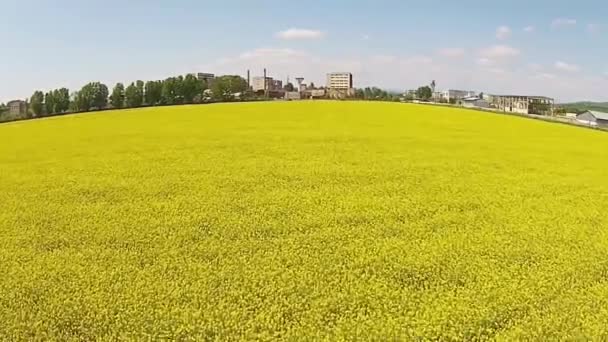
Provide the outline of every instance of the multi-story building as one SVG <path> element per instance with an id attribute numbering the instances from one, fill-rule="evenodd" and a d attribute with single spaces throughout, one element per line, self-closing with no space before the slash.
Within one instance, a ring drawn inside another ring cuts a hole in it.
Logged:
<path id="1" fill-rule="evenodd" d="M 273 78 L 269 77 L 264 78 L 264 77 L 257 76 L 252 78 L 252 82 L 251 85 L 253 92 L 269 90 L 271 86 Z"/>
<path id="2" fill-rule="evenodd" d="M 327 74 L 327 93 L 330 98 L 334 98 L 341 99 L 355 96 L 355 90 L 353 86 L 353 77 L 351 73 L 347 72 L 335 72 Z"/>
<path id="3" fill-rule="evenodd" d="M 336 72 L 327 74 L 327 88 L 331 90 L 348 90 L 353 88 L 353 77 L 351 73 L 347 72 Z"/>
<path id="4" fill-rule="evenodd" d="M 26 114 L 27 110 L 27 105 L 25 101 L 19 100 L 15 100 L 7 103 L 8 111 L 9 111 L 9 115 L 13 116 L 17 116 Z"/>
<path id="5" fill-rule="evenodd" d="M 271 77 L 266 77 L 265 82 L 263 76 L 259 77 L 253 77 L 252 82 L 252 89 L 254 92 L 261 91 L 278 91 L 283 89 L 283 85 L 281 80 L 275 80 Z"/>

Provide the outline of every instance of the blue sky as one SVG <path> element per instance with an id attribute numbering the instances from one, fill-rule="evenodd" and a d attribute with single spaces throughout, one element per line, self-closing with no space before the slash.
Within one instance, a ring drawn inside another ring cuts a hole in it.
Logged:
<path id="1" fill-rule="evenodd" d="M 440 89 L 470 89 L 494 93 L 529 93 L 552 96 L 561 101 L 582 100 L 608 100 L 608 1 L 529 0 L 493 1 L 462 0 L 458 2 L 377 0 L 373 1 L 257 1 L 131 0 L 127 1 L 21 0 L 0 0 L 0 39 L 4 43 L 0 59 L 0 102 L 27 97 L 36 89 L 46 90 L 63 86 L 75 90 L 88 81 L 102 81 L 111 86 L 116 82 L 155 79 L 191 72 L 237 73 L 244 75 L 248 68 L 257 76 L 265 65 L 276 78 L 301 76 L 318 84 L 323 84 L 325 73 L 333 71 L 353 71 L 356 86 L 374 85 L 394 89 L 414 88 L 435 79 Z"/>

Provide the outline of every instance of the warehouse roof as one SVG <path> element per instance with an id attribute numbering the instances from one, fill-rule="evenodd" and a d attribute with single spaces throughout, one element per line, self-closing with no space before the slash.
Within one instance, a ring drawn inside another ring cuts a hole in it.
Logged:
<path id="1" fill-rule="evenodd" d="M 597 111 L 586 111 L 595 117 L 596 119 L 607 120 L 608 122 L 608 113 L 601 112 Z"/>

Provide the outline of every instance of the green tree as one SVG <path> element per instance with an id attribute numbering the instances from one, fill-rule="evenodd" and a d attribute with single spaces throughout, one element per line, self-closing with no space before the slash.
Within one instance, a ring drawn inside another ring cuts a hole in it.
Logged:
<path id="1" fill-rule="evenodd" d="M 161 96 L 161 101 L 163 104 L 170 105 L 177 104 L 177 79 L 174 77 L 170 77 L 165 80 L 162 85 Z"/>
<path id="2" fill-rule="evenodd" d="M 424 87 L 419 87 L 416 92 L 416 96 L 420 99 L 429 101 L 428 100 L 432 97 L 432 91 L 430 87 L 428 86 L 422 86 Z"/>
<path id="3" fill-rule="evenodd" d="M 44 105 L 45 108 L 44 113 L 47 115 L 52 115 L 56 113 L 55 109 L 56 105 L 55 95 L 54 91 L 49 91 L 49 92 L 45 94 Z"/>
<path id="4" fill-rule="evenodd" d="M 181 86 L 181 91 L 183 98 L 184 103 L 193 103 L 195 98 L 198 96 L 202 96 L 203 89 L 203 85 L 193 74 L 187 74 L 183 80 Z"/>
<path id="5" fill-rule="evenodd" d="M 54 91 L 55 103 L 55 112 L 58 113 L 63 113 L 69 110 L 70 102 L 70 97 L 69 90 L 66 88 L 61 88 L 59 89 Z"/>
<path id="6" fill-rule="evenodd" d="M 145 96 L 144 97 L 145 91 L 145 83 L 141 80 L 137 80 L 136 82 L 136 86 L 138 90 L 138 94 L 142 95 L 141 96 L 141 102 L 140 106 L 142 106 L 144 104 Z"/>
<path id="7" fill-rule="evenodd" d="M 381 99 L 384 95 L 384 93 L 382 90 L 382 89 L 376 87 L 372 87 L 371 92 L 371 98 L 375 100 Z"/>
<path id="8" fill-rule="evenodd" d="M 284 88 L 285 90 L 285 91 L 289 92 L 293 92 L 295 89 L 294 85 L 290 82 L 286 84 Z"/>
<path id="9" fill-rule="evenodd" d="M 174 90 L 175 91 L 174 104 L 183 104 L 184 102 L 184 77 L 180 75 L 180 76 L 175 77 Z"/>
<path id="10" fill-rule="evenodd" d="M 125 101 L 125 89 L 123 84 L 121 83 L 117 83 L 113 89 L 112 93 L 110 97 L 110 102 L 113 107 L 119 109 L 124 107 Z"/>
<path id="11" fill-rule="evenodd" d="M 141 88 L 137 86 L 135 82 L 133 82 L 126 88 L 125 93 L 125 97 L 126 107 L 128 108 L 132 108 L 139 107 L 142 105 L 143 101 L 143 95 L 141 92 Z"/>
<path id="12" fill-rule="evenodd" d="M 80 91 L 75 91 L 72 95 L 69 107 L 70 112 L 79 112 L 88 110 L 89 109 L 85 109 L 86 105 L 84 97 L 82 96 Z"/>
<path id="13" fill-rule="evenodd" d="M 213 83 L 211 89 L 214 99 L 220 101 L 231 101 L 234 99 L 234 95 L 238 93 L 244 93 L 247 89 L 247 81 L 240 76 L 232 75 L 224 75 L 216 78 Z"/>
<path id="14" fill-rule="evenodd" d="M 163 81 L 149 81 L 145 83 L 145 102 L 149 105 L 153 106 L 157 105 L 161 103 L 161 98 L 163 86 Z"/>
<path id="15" fill-rule="evenodd" d="M 372 99 L 373 97 L 372 89 L 370 87 L 366 87 L 364 90 L 364 98 L 367 99 Z"/>
<path id="16" fill-rule="evenodd" d="M 365 93 L 364 89 L 361 89 L 359 88 L 355 90 L 355 98 L 360 99 L 365 99 Z"/>
<path id="17" fill-rule="evenodd" d="M 82 87 L 80 91 L 75 95 L 75 103 L 73 107 L 77 109 L 77 111 L 88 111 L 98 109 L 103 109 L 107 107 L 108 97 L 109 93 L 108 89 L 106 85 L 99 82 L 91 82 Z"/>
<path id="18" fill-rule="evenodd" d="M 37 117 L 41 116 L 43 112 L 44 108 L 44 93 L 41 91 L 35 91 L 33 95 L 31 96 L 30 101 L 30 107 L 33 114 Z"/>
<path id="19" fill-rule="evenodd" d="M 107 107 L 108 101 L 109 92 L 108 87 L 104 84 L 98 82 L 94 82 L 92 85 L 93 91 L 93 103 L 92 103 L 94 108 L 101 109 Z"/>

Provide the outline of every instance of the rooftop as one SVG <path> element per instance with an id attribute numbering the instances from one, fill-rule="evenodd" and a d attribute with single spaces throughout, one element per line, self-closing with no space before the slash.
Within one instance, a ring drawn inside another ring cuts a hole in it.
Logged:
<path id="1" fill-rule="evenodd" d="M 587 111 L 587 112 L 592 114 L 596 119 L 607 120 L 608 120 L 608 113 L 596 111 Z"/>
<path id="2" fill-rule="evenodd" d="M 553 98 L 548 97 L 544 96 L 540 96 L 522 95 L 508 95 L 492 94 L 492 96 L 499 97 L 514 97 L 527 98 L 542 99 L 553 100 Z"/>

